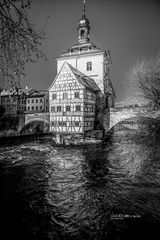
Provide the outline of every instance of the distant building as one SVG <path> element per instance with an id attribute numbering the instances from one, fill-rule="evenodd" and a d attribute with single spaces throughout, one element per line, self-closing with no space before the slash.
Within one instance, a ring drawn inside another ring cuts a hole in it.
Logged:
<path id="1" fill-rule="evenodd" d="M 24 114 L 27 109 L 27 99 L 28 97 L 36 92 L 36 93 L 39 91 L 36 91 L 32 88 L 27 88 L 26 86 L 26 89 L 19 88 L 13 87 L 13 88 L 5 90 L 5 88 L 1 93 L 1 104 L 5 109 L 5 115 L 10 116 L 16 116 L 20 114 Z M 46 94 L 43 94 L 43 98 L 44 96 Z"/>
<path id="2" fill-rule="evenodd" d="M 33 93 L 29 94 L 26 98 L 26 113 L 31 112 L 47 112 L 49 109 L 48 92 L 46 91 L 34 91 Z"/>
<path id="3" fill-rule="evenodd" d="M 16 91 L 15 88 L 8 90 L 3 90 L 1 93 L 1 104 L 5 109 L 5 115 L 11 116 L 15 116 L 17 115 L 19 103 L 17 91 Z"/>
<path id="4" fill-rule="evenodd" d="M 26 110 L 26 95 L 26 91 L 21 88 L 13 87 L 13 88 L 5 90 L 5 88 L 1 93 L 1 104 L 5 109 L 5 115 L 11 116 L 15 116 L 19 114 L 23 114 Z M 27 93 L 29 94 L 33 91 L 31 90 L 30 89 Z"/>
<path id="5" fill-rule="evenodd" d="M 110 55 L 109 51 L 104 51 L 97 47 L 89 41 L 90 26 L 89 21 L 85 15 L 85 4 L 83 10 L 83 15 L 79 22 L 78 31 L 78 43 L 74 45 L 69 49 L 56 58 L 57 64 L 57 75 L 49 89 L 49 97 L 50 127 L 50 131 L 56 132 L 75 133 L 84 133 L 87 131 L 97 128 L 103 128 L 103 115 L 106 109 L 114 106 L 115 93 L 110 79 L 109 73 Z"/>
<path id="6" fill-rule="evenodd" d="M 50 130 L 55 132 L 82 133 L 85 131 L 94 129 L 95 118 L 95 114 L 96 94 L 99 88 L 95 82 L 90 78 L 86 76 L 77 70 L 67 63 L 64 63 L 62 68 L 55 80 L 49 91 L 50 109 Z"/>

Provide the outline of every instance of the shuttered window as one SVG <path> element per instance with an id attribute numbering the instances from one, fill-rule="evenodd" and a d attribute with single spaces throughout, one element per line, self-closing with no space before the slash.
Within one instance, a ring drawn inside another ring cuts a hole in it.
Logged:
<path id="1" fill-rule="evenodd" d="M 55 110 L 55 106 L 51 106 L 51 112 L 55 112 L 56 108 Z"/>
<path id="2" fill-rule="evenodd" d="M 81 106 L 80 105 L 76 105 L 76 112 L 81 111 Z"/>
<path id="3" fill-rule="evenodd" d="M 63 99 L 67 99 L 68 97 L 68 93 L 63 93 Z"/>
<path id="4" fill-rule="evenodd" d="M 52 94 L 52 100 L 57 99 L 57 94 Z"/>
<path id="5" fill-rule="evenodd" d="M 57 106 L 57 112 L 61 112 L 61 106 Z"/>
<path id="6" fill-rule="evenodd" d="M 75 98 L 79 98 L 79 92 L 75 92 Z"/>
<path id="7" fill-rule="evenodd" d="M 77 120 L 75 123 L 75 127 L 79 127 L 79 122 Z"/>
<path id="8" fill-rule="evenodd" d="M 71 106 L 69 105 L 66 106 L 66 111 L 70 112 L 71 110 Z"/>

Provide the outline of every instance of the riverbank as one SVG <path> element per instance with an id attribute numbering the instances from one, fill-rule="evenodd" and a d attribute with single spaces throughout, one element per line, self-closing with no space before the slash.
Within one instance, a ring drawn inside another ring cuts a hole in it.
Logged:
<path id="1" fill-rule="evenodd" d="M 13 136 L 9 136 L 1 137 L 0 140 L 0 146 L 9 145 L 17 145 L 19 144 L 28 142 L 33 141 L 37 141 L 42 140 L 42 139 L 47 141 L 48 140 L 52 139 L 52 134 L 48 133 L 40 133 L 38 134 L 33 134 L 23 135 Z"/>
<path id="2" fill-rule="evenodd" d="M 47 141 L 51 142 L 53 146 L 74 146 L 90 144 L 98 144 L 102 142 L 104 140 L 100 140 L 93 138 L 86 137 L 84 138 L 80 138 L 76 135 L 71 135 L 70 138 L 65 138 L 64 141 L 58 142 L 57 143 L 56 137 L 57 136 L 52 133 L 39 133 L 35 134 L 31 134 L 15 136 L 9 136 L 1 137 L 0 140 L 0 148 L 1 146 L 12 145 L 18 145 L 23 143 L 32 142 L 47 142 Z"/>

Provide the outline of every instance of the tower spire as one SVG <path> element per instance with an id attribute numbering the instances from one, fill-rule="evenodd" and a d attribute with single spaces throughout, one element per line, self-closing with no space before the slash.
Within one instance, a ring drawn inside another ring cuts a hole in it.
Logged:
<path id="1" fill-rule="evenodd" d="M 86 6 L 85 5 L 86 1 L 84 0 L 83 1 L 83 16 L 85 19 L 85 8 Z"/>
<path id="2" fill-rule="evenodd" d="M 88 43 L 89 41 L 89 35 L 90 29 L 89 20 L 86 18 L 85 13 L 85 6 L 86 8 L 85 4 L 86 2 L 87 1 L 83 0 L 83 13 L 82 17 L 79 22 L 78 30 L 79 34 L 79 38 L 78 39 L 79 43 Z"/>

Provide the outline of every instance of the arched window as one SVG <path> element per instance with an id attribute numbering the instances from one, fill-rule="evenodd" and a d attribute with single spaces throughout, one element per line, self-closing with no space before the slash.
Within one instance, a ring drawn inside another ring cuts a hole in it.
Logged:
<path id="1" fill-rule="evenodd" d="M 87 71 L 91 71 L 92 69 L 92 62 L 87 62 Z"/>
<path id="2" fill-rule="evenodd" d="M 84 37 L 85 31 L 83 30 L 81 30 L 81 33 L 80 34 L 82 39 Z"/>

